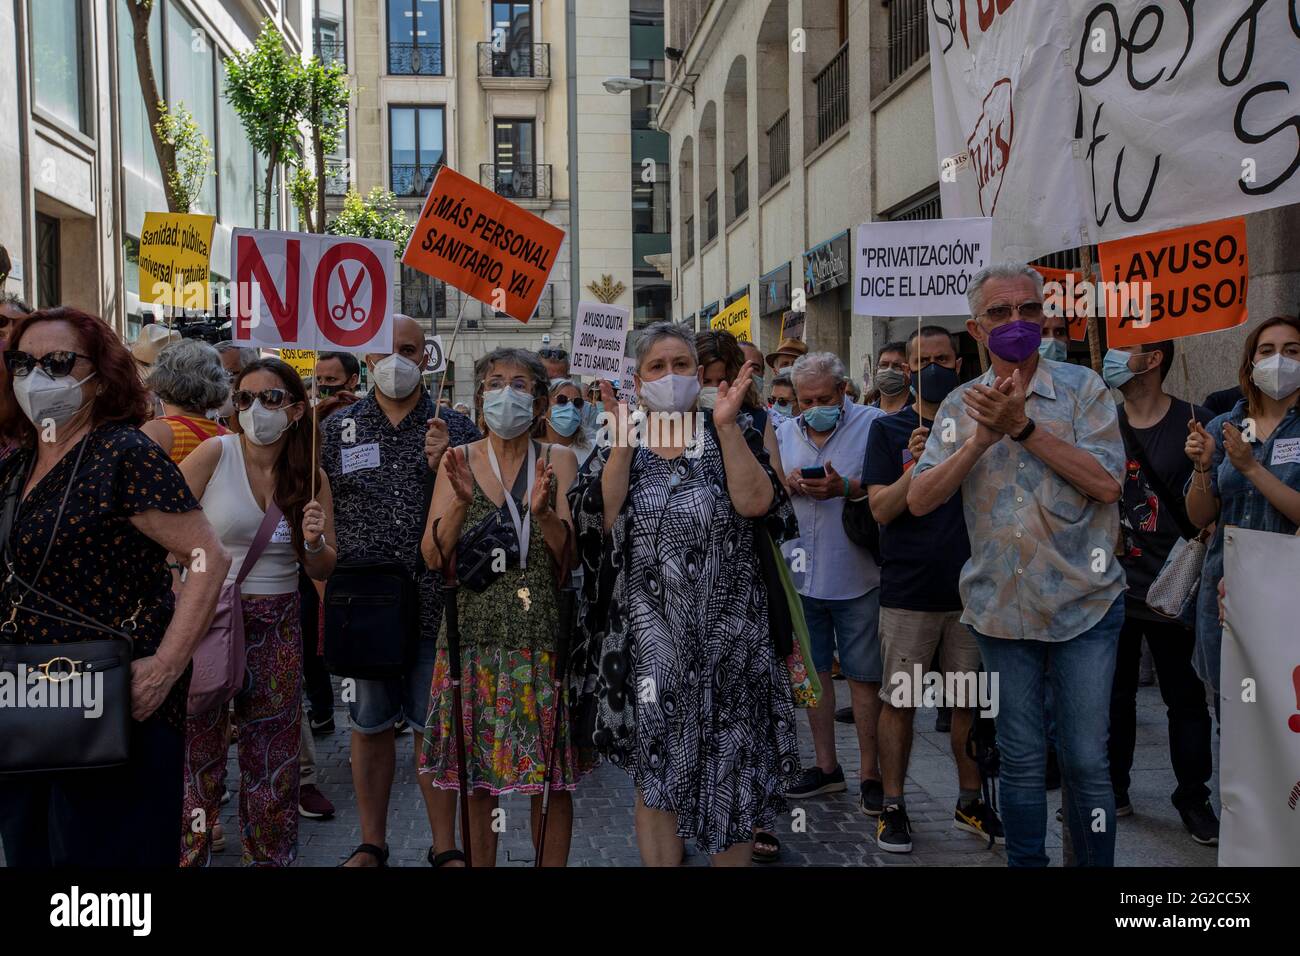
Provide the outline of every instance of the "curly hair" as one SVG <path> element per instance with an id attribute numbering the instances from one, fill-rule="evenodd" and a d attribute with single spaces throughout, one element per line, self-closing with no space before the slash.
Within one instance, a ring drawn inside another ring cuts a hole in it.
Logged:
<path id="1" fill-rule="evenodd" d="M 230 377 L 221 362 L 220 353 L 211 345 L 198 339 L 183 339 L 161 349 L 145 383 L 164 402 L 201 415 L 210 409 L 219 408 L 230 394 Z"/>
<path id="2" fill-rule="evenodd" d="M 98 385 L 91 409 L 92 427 L 108 422 L 120 422 L 139 427 L 151 417 L 152 407 L 148 393 L 142 382 L 133 357 L 112 328 L 100 318 L 70 306 L 39 310 L 15 321 L 9 337 L 9 348 L 19 349 L 24 335 L 31 327 L 44 322 L 64 322 L 71 326 L 79 340 L 77 351 L 88 359 L 95 371 L 95 380 Z M 37 436 L 36 429 L 19 406 L 14 395 L 12 376 L 5 375 L 0 386 L 0 438 L 25 447 L 33 447 Z"/>

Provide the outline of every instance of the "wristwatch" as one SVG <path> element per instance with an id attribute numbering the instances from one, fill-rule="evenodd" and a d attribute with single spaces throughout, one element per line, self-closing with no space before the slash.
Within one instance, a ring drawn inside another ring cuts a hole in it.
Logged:
<path id="1" fill-rule="evenodd" d="M 1029 418 L 1026 425 L 1019 434 L 1010 436 L 1014 442 L 1022 442 L 1028 438 L 1035 430 L 1036 424 L 1032 418 Z"/>

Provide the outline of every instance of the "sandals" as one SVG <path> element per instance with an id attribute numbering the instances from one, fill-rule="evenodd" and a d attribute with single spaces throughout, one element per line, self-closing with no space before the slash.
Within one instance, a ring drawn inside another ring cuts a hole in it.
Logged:
<path id="1" fill-rule="evenodd" d="M 752 862 L 757 863 L 769 863 L 776 862 L 779 858 L 781 850 L 779 841 L 775 835 L 767 831 L 755 830 L 753 836 Z"/>
<path id="2" fill-rule="evenodd" d="M 389 851 L 387 847 L 380 847 L 367 843 L 360 843 L 340 866 L 342 866 L 359 854 L 364 853 L 370 855 L 376 859 L 378 867 L 382 868 L 387 867 L 389 855 Z"/>
<path id="3" fill-rule="evenodd" d="M 433 846 L 428 849 L 427 859 L 430 865 L 435 868 L 439 868 L 450 862 L 458 860 L 465 863 L 465 855 L 460 849 L 451 849 L 435 855 Z"/>

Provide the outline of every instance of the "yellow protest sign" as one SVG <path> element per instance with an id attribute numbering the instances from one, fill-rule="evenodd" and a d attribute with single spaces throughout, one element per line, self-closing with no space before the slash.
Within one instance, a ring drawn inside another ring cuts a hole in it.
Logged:
<path id="1" fill-rule="evenodd" d="M 139 242 L 139 296 L 142 303 L 154 303 L 203 311 L 211 309 L 209 279 L 211 247 L 215 217 L 202 214 L 146 212 Z"/>
<path id="2" fill-rule="evenodd" d="M 751 315 L 749 295 L 747 294 L 716 315 L 710 323 L 710 329 L 731 332 L 740 342 L 752 342 L 751 329 Z"/>
<path id="3" fill-rule="evenodd" d="M 279 357 L 294 369 L 300 378 L 313 378 L 317 354 L 314 350 L 306 349 L 286 349 L 280 349 Z"/>

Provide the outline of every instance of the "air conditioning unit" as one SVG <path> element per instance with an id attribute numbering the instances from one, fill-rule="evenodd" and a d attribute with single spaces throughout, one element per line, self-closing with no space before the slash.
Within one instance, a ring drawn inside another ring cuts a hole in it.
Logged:
<path id="1" fill-rule="evenodd" d="M 467 318 L 463 319 L 465 328 L 468 330 L 480 330 L 480 320 L 476 318 Z"/>

